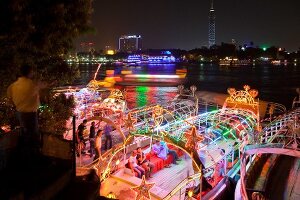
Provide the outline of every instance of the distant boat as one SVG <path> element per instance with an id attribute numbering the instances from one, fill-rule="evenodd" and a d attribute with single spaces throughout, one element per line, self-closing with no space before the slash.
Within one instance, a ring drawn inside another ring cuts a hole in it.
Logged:
<path id="1" fill-rule="evenodd" d="M 171 54 L 162 54 L 156 55 L 138 54 L 132 54 L 134 55 L 129 55 L 125 63 L 126 63 L 129 65 L 147 64 L 169 64 L 176 63 L 176 61 L 175 57 Z"/>
<path id="2" fill-rule="evenodd" d="M 224 59 L 220 59 L 219 64 L 219 65 L 224 66 L 236 66 L 247 65 L 251 65 L 252 63 L 252 61 L 248 59 L 239 60 L 238 58 L 233 58 L 227 57 Z"/>

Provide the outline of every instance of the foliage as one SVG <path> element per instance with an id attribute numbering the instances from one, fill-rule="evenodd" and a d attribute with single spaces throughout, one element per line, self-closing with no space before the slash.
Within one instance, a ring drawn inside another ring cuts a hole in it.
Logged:
<path id="1" fill-rule="evenodd" d="M 5 98 L 8 85 L 15 81 L 18 76 L 19 67 L 24 63 L 32 65 L 35 70 L 36 78 L 50 83 L 54 86 L 63 85 L 72 83 L 78 74 L 78 69 L 74 66 L 67 65 L 64 61 L 64 57 L 73 47 L 73 40 L 81 34 L 91 31 L 90 23 L 90 19 L 92 11 L 92 0 L 0 0 L 0 53 L 0 99 L 1 105 L 6 105 Z M 59 121 L 65 119 L 71 115 L 70 111 L 72 108 L 71 103 L 65 103 L 66 100 L 61 97 L 56 99 L 57 104 L 51 101 L 49 107 L 54 110 L 58 107 L 63 105 L 71 107 L 66 107 L 59 110 L 60 116 L 52 112 L 53 116 L 50 115 L 51 112 L 47 112 L 49 115 L 42 116 L 45 121 L 47 116 L 51 122 Z M 14 113 L 8 108 L 1 107 L 1 111 L 4 117 L 0 117 L 0 125 L 9 122 L 8 113 Z M 56 124 L 52 125 L 47 121 L 52 130 L 56 130 Z M 56 120 L 52 120 L 54 116 L 59 118 Z"/>
<path id="2" fill-rule="evenodd" d="M 2 85 L 1 83 L 0 95 L 3 96 L 8 85 L 16 79 L 18 71 L 18 67 L 23 63 L 28 63 L 35 67 L 37 73 L 40 79 L 49 81 L 58 80 L 60 84 L 70 83 L 74 79 L 76 71 L 64 63 L 63 57 L 73 46 L 73 39 L 83 33 L 90 31 L 90 18 L 92 10 L 91 6 L 92 0 L 36 0 L 0 0 L 0 68 Z"/>
<path id="3" fill-rule="evenodd" d="M 10 129 L 14 129 L 17 125 L 18 124 L 17 121 L 15 113 L 15 111 L 14 107 L 10 101 L 0 101 L 0 127 L 2 126 L 5 125 L 9 125 Z M 0 132 L 0 133 L 4 131 L 0 128 Z"/>
<path id="4" fill-rule="evenodd" d="M 61 135 L 67 130 L 66 127 L 66 121 L 70 119 L 70 115 L 72 117 L 73 109 L 75 106 L 74 98 L 72 96 L 68 98 L 63 94 L 60 94 L 56 96 L 52 95 L 49 95 L 47 103 L 42 105 L 40 108 L 39 121 L 39 129 L 41 132 L 48 133 L 53 133 Z"/>

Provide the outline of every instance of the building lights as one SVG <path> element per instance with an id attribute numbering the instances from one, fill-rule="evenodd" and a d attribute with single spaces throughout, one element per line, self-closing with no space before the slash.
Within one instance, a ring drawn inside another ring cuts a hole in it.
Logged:
<path id="1" fill-rule="evenodd" d="M 114 55 L 115 53 L 115 51 L 113 50 L 107 50 L 106 53 L 108 55 Z"/>
<path id="2" fill-rule="evenodd" d="M 141 35 L 122 35 L 119 39 L 119 51 L 126 52 L 132 52 L 137 51 L 142 49 L 142 39 Z"/>

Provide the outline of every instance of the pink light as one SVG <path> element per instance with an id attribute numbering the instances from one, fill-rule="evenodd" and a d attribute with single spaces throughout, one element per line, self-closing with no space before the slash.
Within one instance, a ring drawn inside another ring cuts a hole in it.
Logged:
<path id="1" fill-rule="evenodd" d="M 95 80 L 99 70 L 101 66 L 101 64 L 98 64 L 98 67 L 94 76 L 94 80 Z"/>
<path id="2" fill-rule="evenodd" d="M 178 75 L 159 75 L 143 74 L 129 74 L 125 76 L 128 78 L 162 78 L 160 79 L 165 78 L 169 79 L 176 78 L 180 78 L 180 76 Z"/>

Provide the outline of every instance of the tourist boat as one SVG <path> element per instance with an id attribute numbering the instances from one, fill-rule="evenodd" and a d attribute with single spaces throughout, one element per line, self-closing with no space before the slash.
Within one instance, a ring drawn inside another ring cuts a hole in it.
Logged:
<path id="1" fill-rule="evenodd" d="M 167 53 L 162 53 L 158 55 L 139 54 L 135 54 L 131 55 L 128 56 L 126 61 L 124 62 L 127 63 L 129 65 L 150 64 L 169 64 L 176 63 L 176 60 L 174 56 L 169 52 Z"/>
<path id="2" fill-rule="evenodd" d="M 222 66 L 239 66 L 248 65 L 252 65 L 253 63 L 252 61 L 248 59 L 240 60 L 237 58 L 225 57 L 227 58 L 221 59 L 220 58 L 219 65 Z"/>
<path id="3" fill-rule="evenodd" d="M 198 199 L 231 199 L 229 189 L 239 178 L 241 164 L 240 157 L 240 150 L 246 141 L 245 139 L 256 134 L 260 128 L 260 116 L 263 116 L 262 110 L 269 111 L 259 108 L 260 103 L 255 98 L 259 93 L 246 85 L 243 90 L 228 89 L 229 96 L 224 101 L 223 106 L 203 101 L 196 91 L 196 87 L 191 87 L 189 91 L 180 86 L 179 93 L 173 101 L 163 104 L 158 104 L 124 111 L 122 115 L 111 114 L 90 117 L 89 121 L 96 121 L 108 123 L 116 129 L 112 134 L 115 142 L 114 148 L 104 152 L 101 159 L 94 161 L 90 159 L 80 161 L 76 171 L 81 174 L 91 169 L 96 169 L 102 183 L 101 185 L 100 194 L 106 196 L 114 196 L 119 199 L 133 199 L 137 196 L 155 199 L 184 199 L 188 197 Z M 138 147 L 141 147 L 146 156 L 154 165 L 153 178 L 147 180 L 138 178 L 125 166 L 130 153 Z M 162 140 L 166 142 L 169 148 L 177 152 L 181 159 L 178 164 L 168 168 L 163 168 L 174 159 L 170 154 L 166 160 L 162 160 L 152 153 L 151 148 L 154 140 Z"/>
<path id="4" fill-rule="evenodd" d="M 115 78 L 116 84 L 121 85 L 149 85 L 170 86 L 176 86 L 182 83 L 185 79 L 187 73 L 187 69 L 176 69 L 176 72 L 173 74 L 133 74 L 133 71 L 128 69 L 124 69 L 121 71 L 121 75 L 117 78 Z"/>

